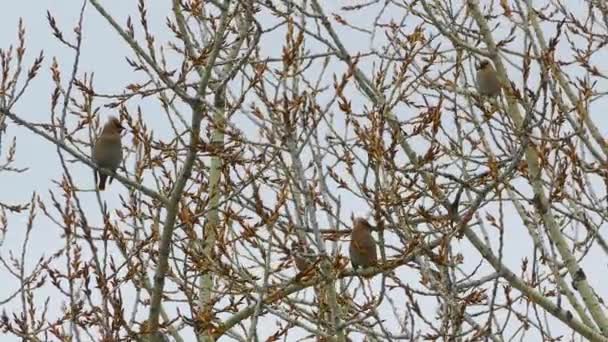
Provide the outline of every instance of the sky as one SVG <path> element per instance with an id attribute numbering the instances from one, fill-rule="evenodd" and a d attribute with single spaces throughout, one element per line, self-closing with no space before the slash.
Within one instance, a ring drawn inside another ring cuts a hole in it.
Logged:
<path id="1" fill-rule="evenodd" d="M 27 40 L 26 67 L 43 49 L 45 58 L 41 71 L 22 99 L 12 110 L 21 117 L 31 122 L 45 122 L 49 120 L 52 83 L 49 68 L 53 59 L 57 60 L 65 80 L 70 72 L 74 56 L 70 49 L 60 44 L 53 37 L 46 18 L 47 10 L 51 12 L 66 36 L 72 38 L 72 27 L 77 23 L 81 2 L 75 0 L 68 5 L 56 1 L 38 0 L 33 7 L 30 1 L 13 2 L 10 6 L 4 6 L 0 18 L 0 48 L 5 48 L 16 41 L 17 24 L 20 18 L 24 19 Z M 28 167 L 27 172 L 20 174 L 4 172 L 0 174 L 0 201 L 13 204 L 29 202 L 34 190 L 45 200 L 49 199 L 49 189 L 56 191 L 57 187 L 52 181 L 60 179 L 62 174 L 55 148 L 22 127 L 9 123 L 4 137 L 0 156 L 4 155 L 11 139 L 17 137 L 17 167 Z M 142 79 L 141 75 L 134 75 L 124 58 L 128 47 L 108 25 L 106 21 L 89 5 L 86 11 L 84 26 L 84 37 L 79 74 L 94 71 L 96 89 L 101 92 L 115 92 L 130 83 Z M 39 214 L 29 244 L 28 259 L 33 265 L 39 257 L 61 248 L 64 242 L 60 237 L 60 232 L 43 216 Z M 510 266 L 511 270 L 518 271 L 523 257 L 533 258 L 531 242 L 518 221 L 513 221 L 513 231 L 508 234 L 505 243 L 504 263 Z M 4 257 L 20 251 L 28 215 L 9 215 L 9 232 L 3 238 L 0 252 Z M 170 7 L 170 1 L 147 2 L 150 24 L 158 42 L 166 42 L 174 37 L 166 30 L 165 17 Z M 591 281 L 604 298 L 608 295 L 608 290 L 599 286 L 603 282 L 602 275 L 606 268 L 601 252 L 593 248 L 583 262 Z M 155 100 L 147 98 L 138 102 L 150 127 L 160 136 L 164 135 L 162 116 Z M 103 2 L 119 23 L 125 24 L 127 13 L 137 16 L 137 1 L 132 1 Z M 82 189 L 93 189 L 94 185 L 91 169 L 81 163 L 71 163 L 76 182 Z M 340 35 L 349 38 L 344 40 L 348 51 L 369 49 L 369 39 L 357 39 L 357 33 L 343 27 L 338 29 Z M 603 134 L 608 130 L 608 121 L 603 113 L 606 102 L 601 100 L 590 107 L 591 115 Z M 102 220 L 94 193 L 82 193 L 87 208 L 91 208 L 92 226 L 101 226 Z M 128 193 L 123 187 L 115 183 L 104 193 L 103 198 L 110 207 L 119 205 L 119 195 Z M 280 34 L 266 36 L 261 42 L 262 50 L 268 54 L 280 53 L 282 46 L 275 43 L 283 38 Z M 479 260 L 479 256 L 467 242 L 455 242 L 454 248 L 461 250 L 466 260 Z M 361 211 L 362 203 L 349 198 L 350 212 L 343 213 L 344 220 L 353 212 Z M 595 60 L 603 71 L 608 69 L 607 52 L 600 52 Z M 19 301 L 13 300 L 1 308 L 9 312 L 20 309 Z M 369 18 L 363 12 L 348 17 L 355 22 L 368 22 Z M 0 289 L 0 299 L 13 292 L 16 284 L 13 280 L 8 288 Z M 352 105 L 359 108 L 366 105 L 367 99 L 357 97 Z M 404 271 L 404 275 L 411 277 L 411 282 L 417 282 L 420 276 L 410 271 Z M 245 123 L 240 127 L 255 134 L 255 129 Z M 565 327 L 560 323 L 553 323 L 551 327 L 558 331 Z M 598 84 L 599 89 L 608 89 L 608 81 Z M 476 263 L 467 264 L 462 267 L 469 270 L 476 267 Z M 272 320 L 266 317 L 260 322 L 272 326 Z M 102 109 L 102 117 L 112 114 L 111 110 Z M 571 6 L 573 11 L 583 11 L 579 6 Z M 433 304 L 429 301 L 428 311 L 433 312 Z M 578 3 L 574 1 L 564 1 L 566 5 Z M 559 45 L 567 53 L 567 44 Z M 2 341 L 18 341 L 12 337 Z M 496 209 L 489 205 L 487 212 Z M 486 264 L 486 273 L 492 273 Z M 336 73 L 344 69 L 336 67 Z M 343 245 L 342 254 L 347 253 Z M 321 48 L 312 44 L 311 48 Z M 492 239 L 495 246 L 498 240 Z"/>

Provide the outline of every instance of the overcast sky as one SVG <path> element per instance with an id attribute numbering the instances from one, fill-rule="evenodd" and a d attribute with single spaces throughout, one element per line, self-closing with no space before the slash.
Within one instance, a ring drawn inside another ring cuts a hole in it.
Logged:
<path id="1" fill-rule="evenodd" d="M 72 27 L 76 25 L 81 5 L 80 1 L 61 1 L 37 0 L 33 6 L 34 1 L 12 1 L 10 6 L 3 6 L 0 16 L 0 47 L 4 49 L 16 42 L 17 24 L 20 17 L 24 19 L 27 35 L 26 67 L 29 67 L 40 50 L 44 50 L 45 59 L 41 72 L 13 111 L 26 120 L 36 122 L 48 122 L 52 85 L 49 68 L 54 57 L 59 63 L 65 80 L 71 71 L 73 52 L 53 38 L 46 17 L 46 11 L 50 10 L 55 17 L 59 26 L 68 37 L 72 38 Z M 0 200 L 6 203 L 23 203 L 29 201 L 33 191 L 37 191 L 45 201 L 49 199 L 48 189 L 56 191 L 57 185 L 50 182 L 61 178 L 62 170 L 54 147 L 25 129 L 9 122 L 7 132 L 3 138 L 0 156 L 4 157 L 12 136 L 17 138 L 17 166 L 30 168 L 26 173 L 19 174 L 0 172 Z M 88 6 L 85 17 L 83 46 L 79 73 L 95 71 L 95 90 L 108 93 L 117 92 L 126 85 L 139 79 L 125 61 L 124 55 L 132 56 L 127 46 L 92 7 Z M 36 262 L 41 255 L 47 255 L 61 248 L 64 243 L 59 230 L 53 226 L 40 214 L 37 218 L 28 253 L 30 262 Z M 517 273 L 523 257 L 534 258 L 530 239 L 518 222 L 505 243 L 504 263 Z M 170 1 L 148 1 L 149 21 L 158 42 L 166 42 L 174 37 L 166 28 L 166 16 L 170 8 Z M 27 215 L 9 215 L 9 232 L 0 248 L 0 252 L 4 257 L 20 251 Z M 608 295 L 608 289 L 604 286 L 606 267 L 604 255 L 593 249 L 583 263 L 592 283 L 604 298 Z M 137 17 L 137 1 L 102 1 L 121 25 L 126 22 L 127 14 Z M 161 116 L 157 101 L 149 98 L 139 101 L 148 123 L 159 135 L 163 135 L 163 120 L 154 120 Z M 81 163 L 75 162 L 72 169 L 77 184 L 84 189 L 92 189 L 94 185 L 92 171 Z M 607 102 L 593 103 L 590 113 L 604 135 L 608 127 L 605 110 Z M 127 191 L 116 181 L 103 195 L 110 208 L 120 206 L 118 195 Z M 476 266 L 480 256 L 466 243 L 454 242 L 456 249 L 461 248 L 466 260 L 472 262 L 462 267 L 470 270 Z M 82 194 L 86 206 L 91 209 L 92 225 L 101 225 L 101 218 L 93 192 Z M 266 55 L 280 52 L 281 45 L 275 44 L 276 38 L 282 39 L 282 34 L 266 37 L 261 46 Z M 369 40 L 345 39 L 350 51 L 369 49 Z M 0 300 L 15 291 L 17 283 L 11 278 L 8 284 L 0 289 Z M 342 214 L 345 221 L 352 212 L 361 210 L 362 203 L 350 198 L 352 206 Z M 20 311 L 20 300 L 14 300 L 1 308 L 10 313 Z M 608 71 L 608 53 L 598 54 L 598 62 L 603 71 Z M 364 14 L 348 17 L 352 20 L 369 21 Z M 411 275 L 414 283 L 419 281 L 419 276 L 404 270 L 404 275 Z M 365 105 L 365 99 L 356 99 L 354 105 Z M 117 114 L 103 109 L 103 120 L 110 114 Z M 555 331 L 565 328 L 561 323 L 554 325 Z M 608 90 L 608 85 L 605 81 L 597 87 Z M 14 336 L 9 339 L 3 337 L 2 341 L 19 341 Z M 578 6 L 572 6 L 574 11 L 581 10 Z M 64 302 L 53 302 L 57 306 Z M 580 4 L 573 0 L 568 3 Z M 127 135 L 126 144 L 131 139 Z M 433 305 L 427 308 L 432 312 Z M 486 274 L 492 271 L 488 267 Z M 347 253 L 344 246 L 342 252 Z"/>

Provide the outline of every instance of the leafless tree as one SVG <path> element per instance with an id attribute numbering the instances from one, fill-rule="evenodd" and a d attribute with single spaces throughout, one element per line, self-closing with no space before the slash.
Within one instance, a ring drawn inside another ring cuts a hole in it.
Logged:
<path id="1" fill-rule="evenodd" d="M 23 237 L 21 246 L 0 244 L 0 262 L 5 286 L 0 303 L 18 303 L 19 310 L 3 311 L 0 324 L 3 333 L 28 341 L 188 341 L 235 340 L 398 341 L 403 340 L 490 341 L 608 341 L 603 259 L 608 251 L 601 230 L 607 219 L 608 145 L 602 134 L 608 87 L 605 58 L 608 41 L 608 6 L 604 1 L 512 0 L 361 0 L 345 2 L 312 0 L 173 0 L 163 28 L 148 23 L 150 1 L 138 0 L 135 13 L 112 13 L 103 0 L 82 0 L 77 23 L 61 23 L 48 11 L 49 36 L 72 53 L 71 68 L 63 71 L 58 60 L 26 51 L 26 23 L 19 22 L 16 45 L 5 44 L 0 51 L 0 180 L 11 172 L 27 178 L 28 156 L 17 153 L 25 139 L 42 139 L 55 147 L 61 178 L 41 186 L 28 203 L 15 203 L 10 193 L 0 192 L 0 243 L 10 231 Z M 133 71 L 133 81 L 104 93 L 95 84 L 95 70 L 82 67 L 81 59 L 88 18 L 101 15 L 110 33 L 125 46 L 125 61 Z M 91 145 L 109 114 L 119 117 L 127 132 L 123 138 L 125 160 L 117 172 L 99 170 L 117 179 L 108 192 L 93 190 Z M 364 217 L 375 225 L 379 259 L 376 266 L 352 270 L 347 255 L 353 218 Z M 19 102 L 49 98 L 29 90 L 39 74 L 50 70 L 50 111 L 37 122 L 16 109 Z M 476 87 L 476 68 L 483 62 L 493 66 L 502 92 L 492 98 Z M 59 249 L 30 251 L 32 232 L 43 228 L 64 239 Z M 33 135 L 8 139 L 15 127 L 23 126 Z M 74 171 L 76 165 L 88 167 L 91 180 Z M 26 216 L 25 229 L 8 218 Z M 159 32 L 172 34 L 169 41 L 158 40 Z M 141 109 L 144 101 L 156 107 L 154 112 Z"/>

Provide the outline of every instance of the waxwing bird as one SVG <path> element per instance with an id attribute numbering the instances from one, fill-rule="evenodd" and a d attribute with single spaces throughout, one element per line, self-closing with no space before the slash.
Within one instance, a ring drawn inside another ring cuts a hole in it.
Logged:
<path id="1" fill-rule="evenodd" d="M 376 265 L 377 259 L 376 243 L 370 231 L 376 228 L 370 225 L 368 221 L 362 218 L 357 218 L 353 221 L 354 225 L 351 234 L 351 240 L 349 249 L 351 261 L 353 268 L 363 267 L 364 268 Z"/>
<path id="2" fill-rule="evenodd" d="M 149 330 L 150 330 L 148 322 L 148 320 L 145 320 L 145 321 L 141 323 L 140 330 L 140 335 L 142 338 L 147 336 L 152 337 Z M 154 333 L 154 338 L 150 340 L 165 342 L 170 342 L 170 340 L 168 336 L 159 331 L 156 331 L 155 335 Z"/>
<path id="3" fill-rule="evenodd" d="M 292 242 L 291 247 L 291 251 L 293 260 L 296 267 L 299 272 L 303 272 L 311 268 L 312 264 L 313 264 L 311 258 L 312 252 L 309 248 L 305 248 L 301 243 L 297 242 Z"/>
<path id="4" fill-rule="evenodd" d="M 501 88 L 500 83 L 497 77 L 496 71 L 491 63 L 487 60 L 483 60 L 477 67 L 476 82 L 477 80 L 477 89 L 480 94 L 486 96 L 494 97 L 500 94 Z"/>
<path id="5" fill-rule="evenodd" d="M 123 157 L 120 133 L 124 129 L 119 120 L 115 117 L 110 117 L 108 121 L 104 126 L 100 135 L 97 139 L 93 148 L 93 160 L 99 168 L 104 168 L 116 171 Z M 98 187 L 101 192 L 105 189 L 107 175 L 103 174 L 96 169 L 95 172 L 95 180 L 99 179 Z M 109 183 L 111 184 L 113 177 L 110 177 Z"/>

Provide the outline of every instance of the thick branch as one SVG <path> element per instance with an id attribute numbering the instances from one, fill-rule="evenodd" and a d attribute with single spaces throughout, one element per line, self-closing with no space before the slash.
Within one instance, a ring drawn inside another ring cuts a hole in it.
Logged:
<path id="1" fill-rule="evenodd" d="M 157 269 L 154 278 L 154 287 L 148 321 L 150 325 L 150 332 L 152 337 L 158 329 L 158 321 L 166 274 L 168 270 L 168 262 L 173 232 L 175 225 L 179 202 L 186 184 L 191 174 L 194 163 L 197 153 L 197 147 L 199 143 L 200 127 L 203 115 L 203 108 L 202 101 L 198 100 L 192 105 L 192 118 L 190 140 L 187 157 L 171 193 L 159 249 L 159 256 Z M 197 92 L 200 99 L 204 97 L 212 71 L 212 69 L 219 54 L 222 44 L 224 35 L 229 23 L 229 10 L 223 12 L 220 26 L 215 35 L 211 53 L 209 57 L 205 72 L 200 82 L 199 87 Z M 230 0 L 225 0 L 226 8 L 229 8 Z"/>

